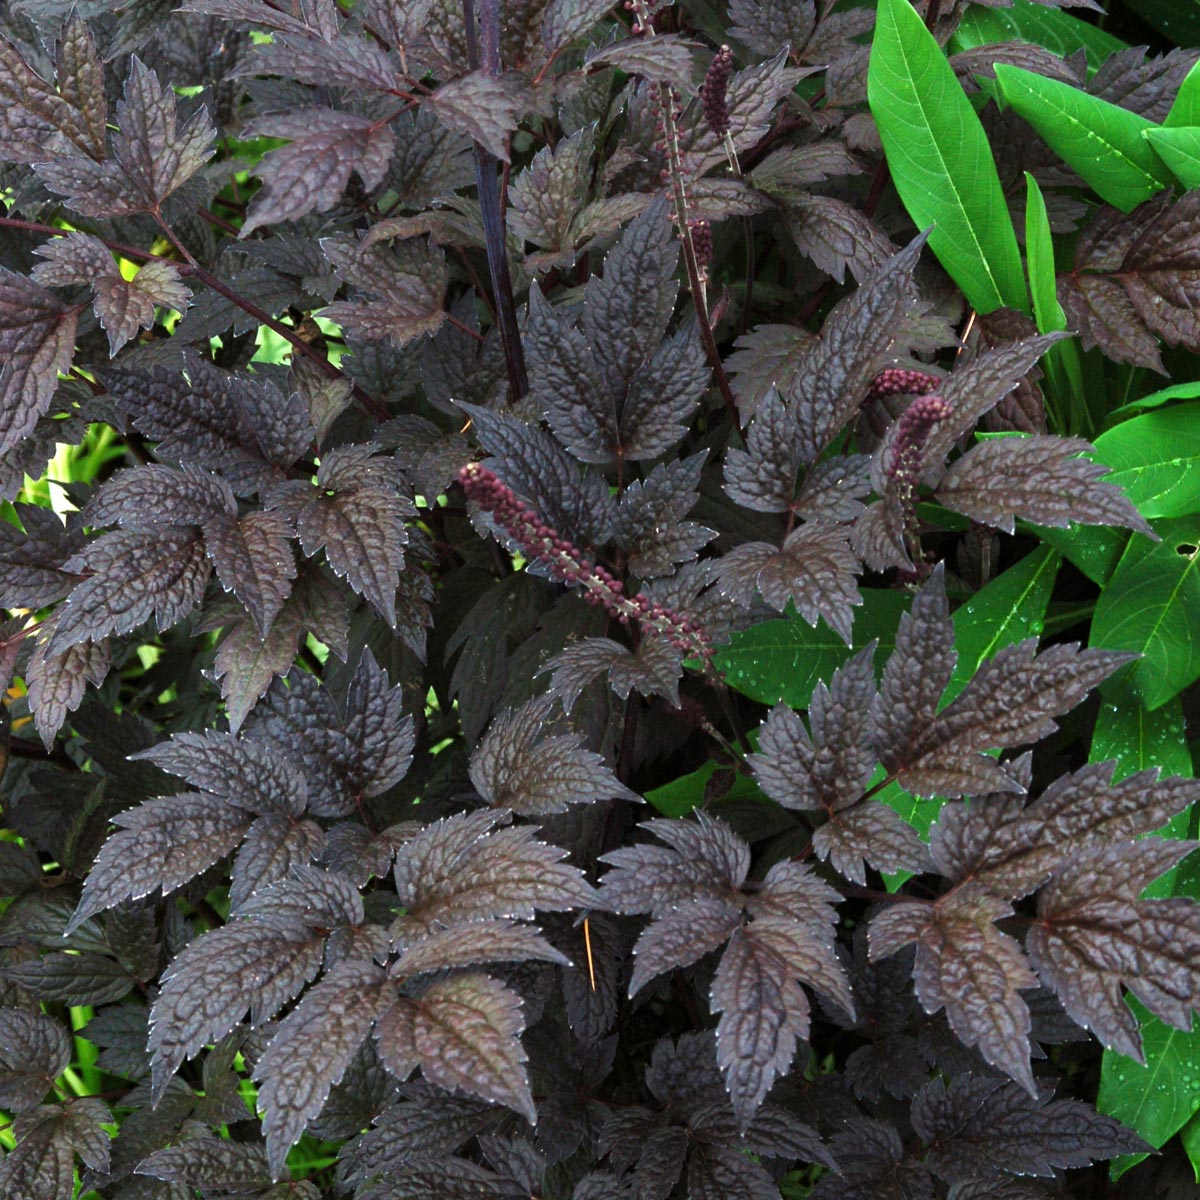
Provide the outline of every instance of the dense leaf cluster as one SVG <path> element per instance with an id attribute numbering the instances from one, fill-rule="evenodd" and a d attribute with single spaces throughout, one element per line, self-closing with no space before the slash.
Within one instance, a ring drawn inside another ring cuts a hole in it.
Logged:
<path id="1" fill-rule="evenodd" d="M 1089 68 L 1090 26 L 1047 5 L 1066 46 L 983 37 L 968 4 L 767 0 L 613 5 L 592 0 L 16 0 L 0 7 L 0 666 L 8 730 L 0 884 L 0 1189 L 5 1200 L 288 1198 L 552 1200 L 1039 1200 L 1102 1181 L 1108 1160 L 1153 1146 L 1095 1102 L 1100 1052 L 1158 1062 L 1149 1030 L 1189 1031 L 1200 1002 L 1200 910 L 1184 885 L 1200 788 L 1186 763 L 1137 761 L 1098 731 L 1096 688 L 1149 715 L 1197 680 L 1200 660 L 1154 683 L 1100 602 L 1088 647 L 1076 592 L 1120 582 L 1126 554 L 1194 558 L 1200 497 L 1147 480 L 1138 442 L 1108 433 L 1107 381 L 1123 370 L 1123 400 L 1169 355 L 1200 356 L 1200 220 L 1183 130 L 1200 129 L 1197 53 L 1120 51 Z M 922 170 L 954 139 L 979 178 L 922 182 Z M 1084 162 L 1054 103 L 1113 153 Z M 1079 563 L 1043 629 L 1060 558 Z M 774 629 L 806 663 L 760 650 Z M 1170 1157 L 1135 1186 L 1171 1185 Z M 1053 233 L 1073 242 L 1055 275 Z"/>

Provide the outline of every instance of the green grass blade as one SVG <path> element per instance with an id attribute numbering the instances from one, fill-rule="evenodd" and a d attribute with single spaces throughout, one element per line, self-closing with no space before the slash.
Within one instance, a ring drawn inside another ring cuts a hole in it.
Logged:
<path id="1" fill-rule="evenodd" d="M 1051 231 L 1045 204 L 1040 188 L 1032 174 L 1026 172 L 1027 191 L 1026 220 L 1026 250 L 1033 309 L 1038 331 L 1044 333 L 1066 330 L 1068 326 L 1065 314 L 1057 298 L 1055 258 Z M 1045 359 L 1050 391 L 1055 401 L 1055 427 L 1062 432 L 1089 433 L 1082 368 L 1077 344 L 1073 341 L 1056 344 L 1048 352 Z M 1069 428 L 1062 418 L 1061 409 L 1064 401 L 1069 404 L 1072 415 Z"/>
<path id="2" fill-rule="evenodd" d="M 897 191 L 918 228 L 932 227 L 930 246 L 974 308 L 983 313 L 1005 306 L 1030 311 L 1015 233 L 985 132 L 943 52 L 907 0 L 880 0 L 868 74 L 868 98 Z"/>

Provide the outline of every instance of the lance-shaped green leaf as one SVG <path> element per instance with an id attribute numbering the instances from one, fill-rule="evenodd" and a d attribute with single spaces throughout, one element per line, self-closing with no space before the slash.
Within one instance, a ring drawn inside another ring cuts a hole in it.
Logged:
<path id="1" fill-rule="evenodd" d="M 918 229 L 933 226 L 928 243 L 974 308 L 985 313 L 1006 306 L 1027 311 L 1028 299 L 1016 238 L 986 134 L 945 55 L 908 0 L 880 0 L 868 74 L 868 97 L 896 188 Z"/>
<path id="2" fill-rule="evenodd" d="M 1142 131 L 1153 126 L 1146 118 L 1069 85 L 1010 65 L 996 64 L 996 78 L 1005 101 L 1107 202 L 1127 213 L 1173 181 L 1142 135 Z"/>
<path id="3" fill-rule="evenodd" d="M 1200 127 L 1192 126 L 1145 128 L 1141 134 L 1186 190 L 1200 187 Z"/>
<path id="4" fill-rule="evenodd" d="M 1196 62 L 1190 70 L 1181 85 L 1169 112 L 1162 122 L 1164 127 L 1175 128 L 1200 125 L 1200 62 Z"/>
<path id="5" fill-rule="evenodd" d="M 1096 71 L 1108 58 L 1125 47 L 1124 43 L 1104 30 L 1075 16 L 1030 0 L 1015 0 L 1009 8 L 993 8 L 978 4 L 970 5 L 949 44 L 951 51 L 956 52 L 982 45 L 1014 41 L 1024 41 L 1043 47 L 1064 58 L 1081 49 L 1086 52 L 1088 72 Z"/>
<path id="6" fill-rule="evenodd" d="M 1028 170 L 1025 174 L 1027 189 L 1026 222 L 1026 251 L 1032 301 L 1038 332 L 1044 334 L 1069 329 L 1067 318 L 1057 297 L 1054 247 L 1045 201 L 1035 178 Z M 1056 397 L 1069 397 L 1074 404 L 1082 404 L 1084 389 L 1082 366 L 1077 345 L 1073 342 L 1062 342 L 1047 350 L 1045 361 L 1051 389 Z"/>

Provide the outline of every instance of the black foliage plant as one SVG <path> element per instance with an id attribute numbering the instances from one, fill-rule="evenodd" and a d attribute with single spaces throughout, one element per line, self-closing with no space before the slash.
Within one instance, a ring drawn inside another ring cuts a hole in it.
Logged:
<path id="1" fill-rule="evenodd" d="M 0 658 L 7 724 L 0 879 L 0 1189 L 5 1200 L 472 1199 L 619 1200 L 1004 1200 L 1113 1195 L 1101 1163 L 1151 1147 L 1095 1104 L 1100 1047 L 1143 1055 L 1132 997 L 1165 1025 L 1187 1031 L 1200 1001 L 1200 910 L 1190 898 L 1143 895 L 1197 843 L 1150 836 L 1200 799 L 1200 783 L 1087 760 L 1095 691 L 1132 660 L 1063 632 L 996 641 L 977 663 L 961 658 L 953 614 L 998 572 L 1071 523 L 1155 533 L 1075 429 L 1048 421 L 1039 364 L 1066 336 L 1014 312 L 972 313 L 897 199 L 865 96 L 874 7 L 805 0 L 499 4 L 499 0 L 16 0 L 0 7 Z M 1117 362 L 1161 369 L 1162 342 L 1200 354 L 1194 303 L 1196 195 L 1164 192 L 1127 213 L 1101 205 L 1047 148 L 984 107 L 1006 175 L 1040 174 L 1056 219 L 1079 232 L 1059 293 L 1070 327 Z M 833 657 L 804 701 L 765 706 L 731 677 L 728 648 L 770 619 L 826 638 Z M 1133 112 L 1167 69 L 1142 56 L 1116 100 Z M 944 43 L 968 6 L 933 1 L 918 10 Z M 1065 64 L 1010 43 L 995 56 L 1061 75 Z M 1136 1186 L 1171 1181 L 1164 1158 Z"/>

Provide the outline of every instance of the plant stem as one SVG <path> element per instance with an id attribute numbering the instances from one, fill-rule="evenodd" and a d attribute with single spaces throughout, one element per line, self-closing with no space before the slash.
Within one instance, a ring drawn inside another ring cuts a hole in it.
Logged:
<path id="1" fill-rule="evenodd" d="M 508 260 L 504 218 L 496 177 L 498 159 L 476 141 L 475 148 L 475 174 L 487 249 L 487 257 L 497 320 L 504 350 L 506 366 L 513 402 L 521 399 L 529 389 L 523 350 L 518 328 Z M 477 31 L 475 0 L 463 0 L 469 66 L 474 70 L 481 70 L 490 75 L 498 75 L 500 66 L 499 39 L 500 22 L 498 0 L 481 0 Z"/>

